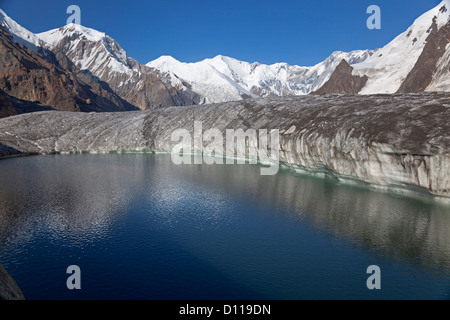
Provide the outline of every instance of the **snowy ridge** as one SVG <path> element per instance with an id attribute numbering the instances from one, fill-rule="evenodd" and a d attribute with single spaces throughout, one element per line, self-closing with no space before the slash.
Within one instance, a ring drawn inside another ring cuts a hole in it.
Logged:
<path id="1" fill-rule="evenodd" d="M 436 7 L 421 16 L 405 31 L 384 47 L 376 50 L 372 56 L 363 62 L 353 65 L 354 70 L 353 74 L 361 76 L 367 75 L 369 79 L 366 85 L 360 92 L 360 94 L 388 93 L 394 93 L 398 90 L 405 79 L 414 66 L 422 52 L 426 43 L 426 40 L 430 33 L 434 20 L 438 30 L 449 21 L 450 7 L 450 0 L 444 0 Z M 444 5 L 448 11 L 440 10 Z"/>
<path id="2" fill-rule="evenodd" d="M 195 63 L 183 63 L 170 56 L 163 56 L 147 64 L 147 66 L 154 68 L 166 75 L 172 85 L 177 85 L 182 80 L 190 84 L 193 90 L 205 97 L 205 102 L 210 103 L 239 100 L 245 97 L 260 97 L 302 95 L 307 94 L 321 87 L 329 78 L 342 59 L 347 60 L 350 64 L 359 63 L 371 56 L 372 50 L 358 50 L 348 53 L 337 51 L 324 61 L 312 67 L 306 67 L 281 63 L 269 65 L 258 63 L 250 63 L 241 61 L 221 55 Z"/>
<path id="3" fill-rule="evenodd" d="M 109 36 L 102 32 L 76 24 L 69 24 L 63 27 L 38 34 L 36 35 L 48 45 L 50 49 L 60 46 L 64 46 L 64 50 L 72 61 L 76 65 L 82 70 L 88 70 L 97 77 L 101 77 L 105 76 L 105 72 L 114 72 L 123 73 L 131 76 L 134 69 L 132 60 L 122 48 Z"/>
<path id="4" fill-rule="evenodd" d="M 242 95 L 246 94 L 250 97 L 254 96 L 248 91 L 233 80 L 230 76 L 220 72 L 216 67 L 220 67 L 220 62 L 221 56 L 201 62 L 195 63 L 182 63 L 169 56 L 163 56 L 146 65 L 158 70 L 162 73 L 167 75 L 172 86 L 180 85 L 182 81 L 189 83 L 194 91 L 206 98 L 205 103 L 211 103 L 238 100 L 242 99 Z M 216 65 L 208 63 L 215 59 L 217 63 Z"/>
<path id="5" fill-rule="evenodd" d="M 34 51 L 39 51 L 41 44 L 40 38 L 17 23 L 7 15 L 4 11 L 0 9 L 0 24 L 4 26 L 10 33 L 12 35 L 15 42 L 20 43 L 24 45 L 30 49 Z"/>
<path id="6" fill-rule="evenodd" d="M 43 40 L 48 44 L 52 46 L 56 46 L 63 36 L 69 33 L 76 33 L 80 35 L 84 38 L 89 41 L 96 42 L 101 40 L 106 37 L 106 33 L 100 32 L 96 30 L 89 28 L 76 24 L 68 24 L 68 25 L 55 29 L 44 32 L 36 35 Z"/>
<path id="7" fill-rule="evenodd" d="M 165 106 L 196 104 L 200 98 L 180 81 L 179 87 L 173 87 L 163 83 L 159 71 L 150 68 L 129 57 L 125 51 L 113 38 L 102 32 L 76 24 L 70 24 L 63 27 L 38 34 L 41 39 L 46 42 L 49 49 L 55 52 L 60 52 L 67 56 L 79 69 L 83 70 L 109 85 L 111 89 L 128 102 L 143 109 Z"/>

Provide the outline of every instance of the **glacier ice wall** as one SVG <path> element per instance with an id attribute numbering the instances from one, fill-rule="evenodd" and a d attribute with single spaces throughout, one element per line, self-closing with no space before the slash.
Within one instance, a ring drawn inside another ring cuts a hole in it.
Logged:
<path id="1" fill-rule="evenodd" d="M 450 94 L 421 93 L 413 94 L 354 96 L 333 95 L 290 97 L 267 99 L 254 99 L 201 106 L 177 107 L 156 110 L 116 113 L 93 113 L 41 112 L 16 116 L 0 120 L 0 155 L 93 152 L 151 151 L 170 152 L 179 141 L 171 141 L 171 133 L 177 129 L 185 129 L 194 134 L 194 122 L 201 121 L 203 131 L 214 128 L 225 134 L 226 129 L 278 129 L 280 133 L 279 156 L 282 163 L 293 170 L 310 172 L 330 176 L 342 181 L 357 181 L 381 187 L 418 190 L 446 198 L 450 195 Z M 242 157 L 246 154 L 234 154 L 235 157 Z M 249 148 L 257 148 L 250 144 Z"/>

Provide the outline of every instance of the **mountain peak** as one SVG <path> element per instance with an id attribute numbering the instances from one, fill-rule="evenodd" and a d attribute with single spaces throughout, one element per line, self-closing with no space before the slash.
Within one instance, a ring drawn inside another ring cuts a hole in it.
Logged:
<path id="1" fill-rule="evenodd" d="M 101 41 L 107 37 L 106 33 L 98 31 L 94 29 L 82 26 L 83 25 L 75 24 L 71 23 L 62 27 L 44 32 L 37 34 L 37 36 L 48 44 L 54 46 L 64 37 L 68 37 L 74 35 L 78 35 L 81 39 L 85 39 L 91 42 L 96 42 Z"/>
<path id="2" fill-rule="evenodd" d="M 151 67 L 153 65 L 166 65 L 166 64 L 170 65 L 176 63 L 180 63 L 180 61 L 169 55 L 163 55 L 158 58 L 154 60 L 147 63 L 147 66 Z"/>
<path id="3" fill-rule="evenodd" d="M 107 36 L 105 32 L 103 32 L 87 27 L 83 26 L 79 24 L 70 23 L 62 27 L 62 29 L 65 29 L 70 31 L 74 31 L 82 34 L 90 38 L 91 41 L 100 40 L 106 37 Z"/>
<path id="4" fill-rule="evenodd" d="M 49 48 L 66 56 L 81 70 L 108 84 L 110 88 L 126 101 L 142 109 L 155 108 L 163 106 L 194 104 L 198 101 L 197 95 L 186 88 L 183 92 L 173 86 L 162 84 L 159 71 L 148 68 L 131 58 L 121 46 L 112 38 L 105 33 L 76 24 L 69 24 L 60 28 L 37 34 L 41 39 L 46 42 Z"/>
<path id="5" fill-rule="evenodd" d="M 226 61 L 224 62 L 231 60 L 236 60 L 232 58 L 227 56 L 222 55 L 218 54 L 220 55 L 216 55 L 214 58 L 210 59 L 206 59 L 208 60 L 221 61 Z"/>

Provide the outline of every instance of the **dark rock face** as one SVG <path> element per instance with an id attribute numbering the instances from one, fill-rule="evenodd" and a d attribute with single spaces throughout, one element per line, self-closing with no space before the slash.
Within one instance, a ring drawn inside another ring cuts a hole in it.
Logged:
<path id="1" fill-rule="evenodd" d="M 430 29 L 430 33 L 427 38 L 427 42 L 421 54 L 414 67 L 410 72 L 400 87 L 397 93 L 405 93 L 424 92 L 432 80 L 434 71 L 436 70 L 436 65 L 445 52 L 447 44 L 450 42 L 450 22 L 438 30 L 435 20 Z"/>
<path id="2" fill-rule="evenodd" d="M 55 110 L 53 108 L 39 104 L 40 103 L 31 102 L 14 98 L 10 96 L 0 89 L 0 118 L 26 113 L 40 111 L 46 111 Z"/>
<path id="3" fill-rule="evenodd" d="M 21 291 L 17 284 L 14 280 L 0 264 L 0 300 L 23 300 L 25 299 L 22 292 Z"/>
<path id="4" fill-rule="evenodd" d="M 280 133 L 279 160 L 293 170 L 316 172 L 333 175 L 338 180 L 357 180 L 385 188 L 417 188 L 435 195 L 450 198 L 450 122 L 442 120 L 450 118 L 450 96 L 446 94 L 423 94 L 375 95 L 371 96 L 339 95 L 329 95 L 256 99 L 201 106 L 176 107 L 147 111 L 93 114 L 58 112 L 42 112 L 0 119 L 0 143 L 18 153 L 38 153 L 105 152 L 129 150 L 171 152 L 176 142 L 171 141 L 171 133 L 177 129 L 185 129 L 193 133 L 194 121 L 202 121 L 203 131 L 213 128 L 225 134 L 227 129 L 278 129 Z M 229 156 L 243 157 L 242 153 Z"/>
<path id="5" fill-rule="evenodd" d="M 109 84 L 114 91 L 124 99 L 143 110 L 160 108 L 172 106 L 178 106 L 195 105 L 200 103 L 201 99 L 199 95 L 190 90 L 185 91 L 181 91 L 174 87 L 160 80 L 157 75 L 160 74 L 155 70 L 155 74 L 149 70 L 152 70 L 144 65 L 139 65 L 140 71 L 129 78 L 123 74 L 113 72 L 107 77 L 101 79 Z M 119 84 L 130 79 L 132 79 L 127 84 L 118 86 Z"/>
<path id="6" fill-rule="evenodd" d="M 356 75 L 352 75 L 353 68 L 344 60 L 342 60 L 333 73 L 328 81 L 319 89 L 311 94 L 325 94 L 329 93 L 340 94 L 358 94 L 360 90 L 364 87 L 369 77 L 365 76 L 361 77 Z"/>
<path id="7" fill-rule="evenodd" d="M 21 152 L 15 149 L 4 145 L 5 144 L 0 143 L 0 153 L 1 157 L 16 156 L 20 154 L 21 154 Z"/>
<path id="8" fill-rule="evenodd" d="M 63 57 L 44 57 L 20 44 L 13 42 L 11 35 L 0 25 L 0 88 L 7 94 L 18 99 L 35 102 L 63 111 L 98 111 L 119 111 L 134 110 L 138 109 L 125 101 L 100 82 L 96 82 L 92 77 L 82 74 L 79 70 L 72 72 L 63 68 L 59 65 L 49 62 L 50 59 L 63 62 Z"/>

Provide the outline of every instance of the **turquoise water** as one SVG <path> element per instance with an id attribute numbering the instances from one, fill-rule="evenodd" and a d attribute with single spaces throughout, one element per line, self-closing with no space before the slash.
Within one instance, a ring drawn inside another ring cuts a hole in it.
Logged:
<path id="1" fill-rule="evenodd" d="M 0 262 L 16 280 L 27 299 L 450 299 L 450 207 L 428 201 L 336 184 L 331 180 L 296 175 L 282 171 L 275 176 L 261 176 L 258 165 L 175 165 L 164 155 L 55 155 L 0 160 Z M 77 264 L 81 270 L 81 290 L 68 290 L 66 268 Z M 378 265 L 381 270 L 381 290 L 369 290 L 366 285 L 369 265 Z"/>

